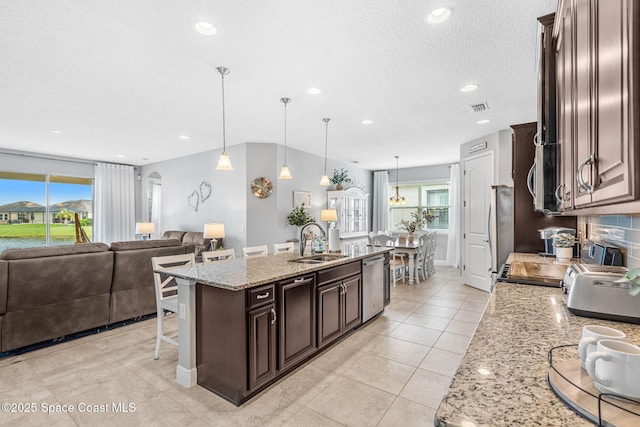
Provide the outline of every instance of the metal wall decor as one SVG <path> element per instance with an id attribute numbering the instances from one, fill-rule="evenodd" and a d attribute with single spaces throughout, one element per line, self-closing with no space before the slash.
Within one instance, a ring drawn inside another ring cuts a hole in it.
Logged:
<path id="1" fill-rule="evenodd" d="M 205 180 L 200 183 L 200 184 L 198 189 L 192 191 L 187 198 L 187 203 L 190 208 L 197 212 L 199 207 L 201 203 L 205 202 L 212 194 L 212 185 Z"/>

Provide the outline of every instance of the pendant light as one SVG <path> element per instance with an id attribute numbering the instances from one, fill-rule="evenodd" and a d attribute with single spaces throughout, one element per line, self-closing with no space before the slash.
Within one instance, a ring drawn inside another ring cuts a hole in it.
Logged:
<path id="1" fill-rule="evenodd" d="M 287 104 L 292 100 L 289 98 L 281 98 L 280 100 L 284 105 L 284 144 L 285 148 L 284 155 L 284 163 L 282 167 L 280 172 L 279 179 L 293 179 L 289 169 L 287 165 L 287 151 L 286 126 L 287 122 L 286 121 L 286 112 Z"/>
<path id="2" fill-rule="evenodd" d="M 321 120 L 325 123 L 325 147 L 324 168 L 324 172 L 321 178 L 320 183 L 319 185 L 324 186 L 329 186 L 330 184 L 329 178 L 326 171 L 327 160 L 327 156 L 328 134 L 328 124 L 330 120 L 330 118 L 325 118 Z"/>
<path id="3" fill-rule="evenodd" d="M 223 151 L 220 156 L 216 169 L 219 170 L 224 170 L 226 171 L 233 170 L 228 154 L 226 152 L 226 137 L 225 118 L 224 83 L 224 76 L 230 73 L 229 69 L 225 67 L 219 67 L 215 69 L 221 74 L 222 80 L 222 119 L 223 141 Z"/>
<path id="4" fill-rule="evenodd" d="M 399 196 L 399 181 L 398 166 L 398 162 L 399 156 L 395 155 L 396 163 L 396 177 L 395 196 L 390 197 L 389 201 L 389 205 L 393 206 L 396 205 L 404 205 L 406 204 L 406 200 L 404 196 Z"/>

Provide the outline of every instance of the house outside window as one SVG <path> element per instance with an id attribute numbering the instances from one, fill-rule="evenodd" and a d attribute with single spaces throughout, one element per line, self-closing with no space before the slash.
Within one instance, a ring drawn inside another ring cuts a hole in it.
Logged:
<path id="1" fill-rule="evenodd" d="M 448 231 L 449 227 L 449 183 L 445 182 L 428 182 L 426 183 L 419 183 L 403 184 L 399 185 L 399 195 L 406 197 L 406 204 L 398 206 L 390 206 L 390 224 L 392 230 L 399 230 L 399 224 L 401 220 L 411 220 L 410 214 L 420 208 L 423 210 L 423 215 L 427 217 L 427 224 L 423 230 L 429 230 Z M 395 185 L 389 187 L 389 194 L 395 195 Z"/>

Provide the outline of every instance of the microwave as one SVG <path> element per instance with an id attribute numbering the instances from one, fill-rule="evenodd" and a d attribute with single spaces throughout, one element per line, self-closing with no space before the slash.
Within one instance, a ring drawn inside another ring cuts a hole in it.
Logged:
<path id="1" fill-rule="evenodd" d="M 548 143 L 543 145 L 536 145 L 534 161 L 528 173 L 527 184 L 529 191 L 533 198 L 534 209 L 543 213 L 551 215 L 559 213 L 559 204 L 556 195 L 558 169 L 557 160 L 557 144 L 553 143 Z"/>

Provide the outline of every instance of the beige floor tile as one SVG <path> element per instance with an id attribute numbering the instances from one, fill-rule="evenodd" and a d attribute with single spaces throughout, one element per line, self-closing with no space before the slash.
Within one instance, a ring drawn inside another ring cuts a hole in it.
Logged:
<path id="1" fill-rule="evenodd" d="M 340 423 L 351 426 L 375 426 L 391 405 L 395 397 L 395 395 L 347 378 L 341 377 L 331 384 L 325 391 L 310 402 L 307 406 L 311 409 Z"/>
<path id="2" fill-rule="evenodd" d="M 418 368 L 400 394 L 400 396 L 420 404 L 425 405 L 433 409 L 437 409 L 442 399 L 446 394 L 451 382 L 451 377 L 420 369 Z"/>
<path id="3" fill-rule="evenodd" d="M 382 335 L 387 335 L 396 327 L 401 323 L 394 321 L 386 317 L 382 316 L 379 316 L 373 320 L 369 323 L 363 327 L 363 330 L 374 333 Z"/>
<path id="4" fill-rule="evenodd" d="M 447 332 L 443 332 L 443 333 L 433 347 L 452 352 L 462 354 L 464 354 L 469 343 L 471 338 L 467 336 L 455 334 Z"/>
<path id="5" fill-rule="evenodd" d="M 160 390 L 165 391 L 173 387 L 176 383 L 176 368 L 178 361 L 178 347 L 163 342 L 161 349 L 159 360 L 153 360 L 153 350 L 148 351 L 139 347 L 133 350 L 129 356 L 122 364 L 134 372 L 139 376 Z"/>
<path id="6" fill-rule="evenodd" d="M 366 384 L 396 395 L 400 392 L 406 383 L 412 375 L 416 368 L 382 357 L 371 354 L 364 354 L 349 368 L 342 374 L 343 376 Z"/>
<path id="7" fill-rule="evenodd" d="M 446 307 L 430 304 L 425 304 L 416 310 L 416 313 L 424 314 L 451 319 L 454 317 L 458 310 L 459 309 Z"/>
<path id="8" fill-rule="evenodd" d="M 304 408 L 283 424 L 283 427 L 337 427 L 344 426 L 344 424 L 339 423 L 328 417 L 318 413 L 308 408 Z"/>
<path id="9" fill-rule="evenodd" d="M 452 320 L 449 324 L 445 330 L 445 332 L 468 336 L 468 337 L 472 337 L 474 333 L 477 326 L 477 322 L 471 322 L 456 320 Z"/>
<path id="10" fill-rule="evenodd" d="M 419 366 L 422 369 L 452 377 L 454 376 L 462 360 L 463 355 L 436 348 L 432 348 Z"/>
<path id="11" fill-rule="evenodd" d="M 404 323 L 442 331 L 449 325 L 450 320 L 446 318 L 418 313 L 414 313 L 404 320 Z"/>
<path id="12" fill-rule="evenodd" d="M 425 328 L 420 326 L 402 323 L 389 334 L 389 336 L 414 343 L 430 347 L 434 344 L 442 333 L 443 332 L 435 329 Z"/>
<path id="13" fill-rule="evenodd" d="M 429 351 L 429 347 L 390 337 L 383 337 L 376 345 L 369 350 L 371 353 L 408 365 L 416 367 L 420 364 L 428 352 Z"/>
<path id="14" fill-rule="evenodd" d="M 464 304 L 464 300 L 454 299 L 441 297 L 437 295 L 428 300 L 428 304 L 436 305 L 446 307 L 458 309 Z"/>
<path id="15" fill-rule="evenodd" d="M 473 311 L 466 310 L 460 309 L 456 315 L 454 316 L 454 320 L 457 320 L 469 322 L 473 322 L 478 323 L 479 321 L 482 317 L 483 312 Z"/>
<path id="16" fill-rule="evenodd" d="M 408 311 L 401 311 L 392 309 L 387 307 L 384 311 L 381 316 L 391 321 L 398 322 L 402 322 L 410 316 L 414 312 Z"/>
<path id="17" fill-rule="evenodd" d="M 400 300 L 394 301 L 392 300 L 390 304 L 386 307 L 389 309 L 399 311 L 413 312 L 422 305 L 421 303 L 404 300 Z"/>
<path id="18" fill-rule="evenodd" d="M 311 364 L 331 373 L 340 374 L 343 372 L 354 363 L 358 354 L 362 351 L 358 348 L 355 348 L 351 346 L 343 346 L 337 345 L 312 358 Z"/>
<path id="19" fill-rule="evenodd" d="M 37 402 L 37 408 L 35 412 L 3 412 L 0 418 L 0 426 L 14 427 L 15 426 L 72 426 L 76 425 L 69 412 L 55 412 L 53 411 L 47 412 L 48 405 L 43 407 L 42 405 L 53 404 L 58 402 Z"/>
<path id="20" fill-rule="evenodd" d="M 463 310 L 478 312 L 483 313 L 486 307 L 486 301 L 478 301 L 470 300 L 468 297 L 467 299 L 460 309 Z"/>
<path id="21" fill-rule="evenodd" d="M 436 410 L 434 409 L 401 397 L 398 397 L 387 411 L 380 422 L 376 427 L 421 427 L 433 425 Z"/>
<path id="22" fill-rule="evenodd" d="M 282 389 L 283 393 L 292 399 L 304 405 L 320 394 L 333 382 L 339 377 L 337 375 L 320 368 L 312 364 L 308 364 L 285 377 L 276 387 Z"/>

